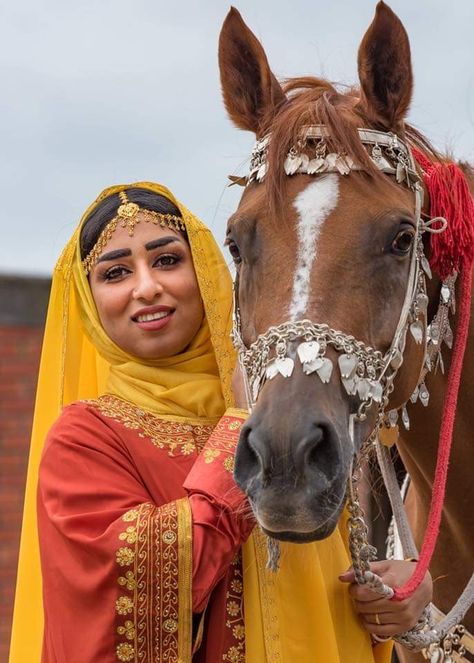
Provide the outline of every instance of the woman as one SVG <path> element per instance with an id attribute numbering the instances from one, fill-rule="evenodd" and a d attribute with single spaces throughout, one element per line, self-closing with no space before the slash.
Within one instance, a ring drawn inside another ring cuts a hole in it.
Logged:
<path id="1" fill-rule="evenodd" d="M 232 480 L 233 453 L 246 412 L 232 408 L 231 378 L 234 357 L 230 342 L 232 283 L 211 233 L 163 187 L 148 182 L 107 188 L 88 210 L 56 266 L 41 365 L 29 475 L 11 661 L 38 661 L 42 626 L 34 621 L 39 609 L 38 569 L 35 556 L 32 498 L 36 487 L 38 458 L 46 436 L 39 473 L 38 517 L 43 583 L 44 620 L 43 663 L 135 661 L 227 662 L 300 661 L 389 661 L 390 652 L 386 644 L 373 648 L 367 630 L 384 636 L 410 627 L 429 598 L 429 580 L 405 609 L 352 586 L 351 590 L 367 631 L 360 627 L 346 586 L 336 577 L 349 565 L 341 528 L 325 541 L 303 546 L 283 545 L 281 569 L 276 575 L 267 571 L 265 539 L 253 529 L 246 500 Z M 384 569 L 395 582 L 411 571 L 401 565 Z M 351 582 L 350 573 L 340 579 Z"/>

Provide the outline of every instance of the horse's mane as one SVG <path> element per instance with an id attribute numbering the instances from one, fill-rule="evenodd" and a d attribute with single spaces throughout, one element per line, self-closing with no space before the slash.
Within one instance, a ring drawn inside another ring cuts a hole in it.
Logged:
<path id="1" fill-rule="evenodd" d="M 267 123 L 266 131 L 272 134 L 268 157 L 269 166 L 267 195 L 270 214 L 273 218 L 278 217 L 278 210 L 282 209 L 283 195 L 285 188 L 286 176 L 283 165 L 286 156 L 290 148 L 297 143 L 302 127 L 309 125 L 324 124 L 330 132 L 326 142 L 330 151 L 349 156 L 359 163 L 367 174 L 373 178 L 385 177 L 382 172 L 376 167 L 359 139 L 357 128 L 368 127 L 385 131 L 386 127 L 379 124 L 365 113 L 359 89 L 355 87 L 350 87 L 333 84 L 326 80 L 308 76 L 288 79 L 283 85 L 287 100 Z M 440 156 L 424 136 L 412 126 L 405 123 L 403 133 L 399 130 L 400 137 L 427 154 L 432 160 L 441 160 Z"/>

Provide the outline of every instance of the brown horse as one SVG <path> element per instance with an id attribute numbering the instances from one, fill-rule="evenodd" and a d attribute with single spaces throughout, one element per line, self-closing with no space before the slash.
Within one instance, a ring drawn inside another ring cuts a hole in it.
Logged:
<path id="1" fill-rule="evenodd" d="M 248 183 L 236 212 L 228 221 L 227 242 L 236 265 L 242 337 L 247 347 L 272 326 L 305 318 L 339 330 L 384 353 L 392 342 L 405 296 L 416 223 L 413 191 L 376 169 L 356 129 L 360 127 L 394 133 L 431 157 L 437 156 L 425 139 L 404 121 L 412 95 L 412 72 L 408 37 L 398 17 L 382 2 L 378 3 L 375 17 L 360 45 L 358 60 L 360 88 L 341 91 L 325 80 L 310 77 L 291 79 L 283 87 L 272 73 L 263 48 L 234 8 L 229 12 L 220 35 L 219 58 L 224 101 L 231 120 L 240 128 L 254 132 L 258 140 L 270 133 L 265 179 Z M 279 374 L 265 382 L 239 442 L 236 457 L 235 481 L 247 492 L 261 529 L 274 538 L 302 543 L 326 537 L 333 531 L 344 506 L 351 459 L 376 424 L 376 407 L 370 407 L 353 443 L 349 431 L 349 416 L 357 410 L 358 396 L 350 395 L 333 372 L 323 380 L 303 372 L 296 362 L 290 380 Z M 434 602 L 447 612 L 463 589 L 473 569 L 474 511 L 474 483 L 469 476 L 474 463 L 470 394 L 474 393 L 473 326 L 464 365 L 442 529 L 430 572 L 436 580 Z M 428 409 L 418 403 L 410 408 L 411 428 L 398 447 L 412 479 L 409 501 L 416 542 L 421 545 L 430 501 L 442 404 L 446 378 L 440 371 L 427 379 L 431 397 Z M 325 125 L 330 152 L 352 158 L 361 168 L 348 174 L 287 174 L 283 163 L 291 148 L 299 144 L 302 130 L 309 125 Z M 388 409 L 398 408 L 407 401 L 417 385 L 424 358 L 424 345 L 407 334 L 403 363 L 397 374 Z M 429 285 L 428 312 L 420 317 L 425 339 L 426 326 L 436 310 L 441 284 L 435 276 Z M 337 353 L 329 346 L 326 355 L 337 365 Z M 474 631 L 472 609 L 465 625 Z M 429 213 L 429 201 L 425 195 L 424 213 Z M 296 347 L 290 344 L 290 355 L 295 357 Z"/>

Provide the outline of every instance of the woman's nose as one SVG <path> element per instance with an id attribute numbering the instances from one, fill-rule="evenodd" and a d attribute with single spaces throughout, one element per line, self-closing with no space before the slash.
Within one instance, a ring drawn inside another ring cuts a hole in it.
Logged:
<path id="1" fill-rule="evenodd" d="M 136 281 L 133 293 L 134 299 L 142 299 L 147 301 L 151 301 L 159 294 L 163 292 L 162 284 L 161 284 L 157 270 L 153 270 L 148 268 L 138 269 L 136 273 Z"/>

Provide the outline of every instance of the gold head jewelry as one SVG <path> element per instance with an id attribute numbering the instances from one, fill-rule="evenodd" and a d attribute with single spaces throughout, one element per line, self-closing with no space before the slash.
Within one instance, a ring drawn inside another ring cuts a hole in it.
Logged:
<path id="1" fill-rule="evenodd" d="M 133 236 L 135 227 L 140 221 L 149 222 L 162 227 L 166 226 L 173 230 L 185 231 L 185 226 L 182 218 L 174 214 L 162 213 L 142 208 L 136 203 L 129 201 L 125 191 L 120 191 L 119 196 L 122 204 L 118 207 L 116 216 L 107 224 L 99 236 L 96 243 L 90 252 L 82 262 L 85 273 L 88 275 L 100 256 L 107 244 L 110 240 L 118 225 L 121 221 L 121 227 L 126 228 L 130 237 Z M 138 218 L 139 212 L 144 213 Z"/>

